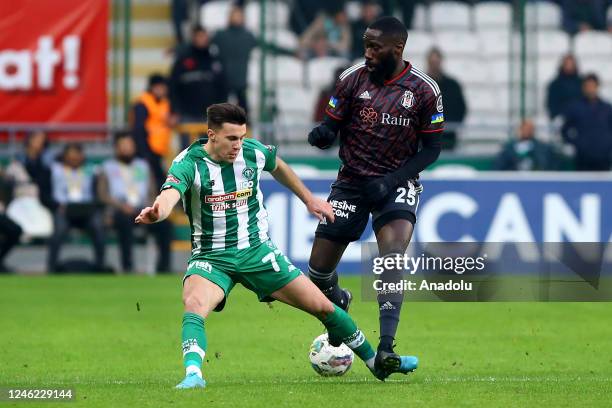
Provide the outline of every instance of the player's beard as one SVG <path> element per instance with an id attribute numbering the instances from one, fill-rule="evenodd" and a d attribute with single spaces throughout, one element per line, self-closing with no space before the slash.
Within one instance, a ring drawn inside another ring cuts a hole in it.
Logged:
<path id="1" fill-rule="evenodd" d="M 117 158 L 119 161 L 125 164 L 131 164 L 134 158 L 134 155 L 118 155 Z"/>
<path id="2" fill-rule="evenodd" d="M 388 54 L 381 58 L 379 64 L 377 64 L 374 70 L 370 72 L 370 78 L 372 82 L 380 86 L 384 85 L 384 81 L 390 79 L 395 69 L 397 62 L 394 58 L 392 53 L 388 53 Z"/>

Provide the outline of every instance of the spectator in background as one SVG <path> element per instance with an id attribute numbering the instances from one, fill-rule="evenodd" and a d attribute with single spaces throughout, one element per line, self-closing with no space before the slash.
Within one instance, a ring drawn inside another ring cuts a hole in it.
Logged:
<path id="1" fill-rule="evenodd" d="M 209 36 L 206 30 L 200 26 L 195 26 L 192 30 L 191 44 L 178 54 L 172 66 L 170 81 L 170 94 L 172 111 L 179 115 L 180 123 L 201 123 L 206 120 L 205 115 L 205 110 L 210 104 L 227 101 L 227 92 L 226 79 L 222 64 L 215 52 L 215 48 L 211 49 Z"/>
<path id="2" fill-rule="evenodd" d="M 137 148 L 138 155 L 147 161 L 159 188 L 165 180 L 165 170 L 163 164 L 163 157 L 170 154 L 172 133 L 171 129 L 177 121 L 170 113 L 170 104 L 168 98 L 168 87 L 166 78 L 159 74 L 154 74 L 149 77 L 147 90 L 141 94 L 133 108 L 131 123 Z"/>
<path id="3" fill-rule="evenodd" d="M 52 158 L 47 149 L 48 145 L 47 135 L 41 131 L 34 131 L 26 136 L 24 143 L 24 152 L 18 155 L 14 161 L 10 164 L 6 170 L 6 176 L 13 180 L 15 191 L 15 195 L 19 196 L 24 195 L 28 195 L 36 198 L 46 207 L 51 211 L 54 211 L 57 205 L 53 200 L 51 188 L 51 172 L 50 167 Z"/>
<path id="4" fill-rule="evenodd" d="M 171 12 L 172 24 L 175 37 L 175 41 L 176 45 L 174 49 L 176 50 L 180 49 L 185 42 L 183 27 L 185 23 L 189 20 L 189 16 L 190 12 L 189 8 L 190 0 L 171 0 Z"/>
<path id="5" fill-rule="evenodd" d="M 313 122 L 322 122 L 325 116 L 325 111 L 331 97 L 335 89 L 336 83 L 339 77 L 343 71 L 347 69 L 347 67 L 340 67 L 335 70 L 332 81 L 324 88 L 320 91 L 315 107 L 313 114 Z"/>
<path id="6" fill-rule="evenodd" d="M 59 254 L 63 241 L 71 227 L 82 229 L 88 232 L 93 242 L 95 261 L 94 270 L 105 270 L 105 241 L 102 215 L 97 204 L 94 193 L 95 175 L 93 166 L 86 164 L 82 146 L 78 143 L 70 143 L 65 146 L 61 156 L 61 161 L 53 163 L 51 169 L 51 176 L 53 197 L 58 206 L 54 215 L 54 230 L 49 242 L 48 268 L 51 273 L 62 269 L 58 263 Z"/>
<path id="7" fill-rule="evenodd" d="M 578 73 L 577 63 L 575 57 L 571 54 L 567 54 L 562 59 L 557 77 L 549 84 L 547 92 L 547 107 L 550 119 L 553 120 L 564 113 L 568 106 L 582 97 L 582 81 Z"/>
<path id="8" fill-rule="evenodd" d="M 9 200 L 8 198 L 10 187 L 8 180 L 7 181 L 1 173 L 0 175 L 0 274 L 5 273 L 9 273 L 12 271 L 4 264 L 4 259 L 12 249 L 17 245 L 22 234 L 22 228 L 5 214 L 6 206 Z"/>
<path id="9" fill-rule="evenodd" d="M 363 58 L 364 54 L 363 36 L 368 26 L 380 16 L 380 8 L 378 4 L 375 0 L 364 0 L 362 6 L 360 19 L 351 23 L 351 31 L 352 35 L 351 48 L 351 60 Z"/>
<path id="10" fill-rule="evenodd" d="M 114 139 L 115 157 L 104 161 L 98 183 L 98 194 L 102 202 L 107 205 L 112 217 L 112 223 L 118 234 L 122 271 L 133 271 L 132 249 L 134 242 L 134 228 L 137 227 L 134 220 L 140 211 L 157 191 L 157 187 L 153 179 L 147 163 L 143 160 L 135 157 L 136 150 L 134 141 L 130 133 L 119 133 Z M 149 224 L 149 230 L 155 237 L 158 247 L 158 253 L 157 272 L 168 272 L 170 268 L 172 226 L 170 221 L 166 220 L 159 223 Z"/>
<path id="11" fill-rule="evenodd" d="M 606 0 L 562 0 L 561 4 L 562 8 L 563 24 L 564 30 L 573 35 L 579 32 L 594 30 L 605 30 L 607 25 L 606 20 L 606 15 L 608 3 Z"/>
<path id="12" fill-rule="evenodd" d="M 326 56 L 332 56 L 349 58 L 351 51 L 351 28 L 349 24 L 348 18 L 342 4 L 333 2 L 331 6 L 328 6 L 326 12 L 321 12 L 301 36 L 300 41 L 300 51 L 303 58 L 307 58 Z M 326 49 L 322 48 L 321 45 L 327 43 Z"/>
<path id="13" fill-rule="evenodd" d="M 497 157 L 494 166 L 495 170 L 519 170 L 523 171 L 546 170 L 553 170 L 557 169 L 557 156 L 553 148 L 548 144 L 537 140 L 535 136 L 535 128 L 532 119 L 524 119 L 518 129 L 518 137 L 506 143 Z"/>
<path id="14" fill-rule="evenodd" d="M 575 147 L 575 155 L 574 159 L 576 171 L 606 171 L 610 170 L 612 159 L 612 106 L 601 99 L 598 94 L 599 80 L 595 74 L 587 74 L 582 83 L 583 97 L 569 106 L 565 114 L 562 135 L 563 139 Z"/>
<path id="15" fill-rule="evenodd" d="M 380 0 L 384 15 L 394 15 L 394 6 L 398 6 L 401 12 L 403 22 L 409 31 L 411 29 L 414 12 L 417 4 L 420 0 Z M 422 2 L 430 3 L 432 1 L 426 0 Z"/>
<path id="16" fill-rule="evenodd" d="M 230 12 L 228 28 L 217 32 L 211 43 L 218 48 L 219 58 L 225 70 L 225 75 L 227 82 L 227 89 L 230 95 L 235 97 L 239 106 L 240 106 L 248 113 L 246 96 L 247 84 L 247 76 L 249 63 L 251 52 L 257 45 L 257 41 L 253 34 L 244 27 L 244 13 L 242 8 L 234 6 Z M 209 105 L 201 106 L 202 111 Z"/>
<path id="17" fill-rule="evenodd" d="M 294 0 L 292 4 L 289 24 L 291 29 L 299 36 L 303 34 L 305 30 L 309 27 L 321 11 L 329 4 L 329 0 Z M 335 2 L 339 0 L 334 0 Z"/>
<path id="18" fill-rule="evenodd" d="M 429 52 L 427 58 L 427 74 L 437 82 L 443 96 L 445 122 L 447 123 L 446 129 L 442 135 L 442 149 L 454 149 L 457 141 L 456 132 L 453 128 L 462 124 L 467 112 L 467 108 L 461 85 L 453 78 L 446 75 L 442 67 L 443 56 L 440 50 L 434 47 Z"/>

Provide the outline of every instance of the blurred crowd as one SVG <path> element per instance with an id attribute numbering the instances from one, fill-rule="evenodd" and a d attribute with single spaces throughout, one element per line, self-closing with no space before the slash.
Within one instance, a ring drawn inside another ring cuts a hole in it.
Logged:
<path id="1" fill-rule="evenodd" d="M 134 270 L 133 253 L 136 229 L 146 227 L 134 225 L 134 219 L 143 207 L 149 204 L 157 193 L 161 184 L 155 176 L 154 166 L 161 164 L 151 161 L 151 149 L 156 143 L 147 144 L 146 151 L 138 150 L 135 133 L 117 133 L 114 138 L 114 156 L 95 166 L 85 155 L 83 145 L 75 142 L 66 143 L 59 152 L 50 152 L 47 134 L 39 131 L 30 134 L 25 138 L 22 151 L 0 174 L 0 272 L 10 272 L 3 260 L 9 252 L 22 239 L 42 238 L 48 248 L 46 263 L 48 272 L 108 272 L 113 271 L 106 258 L 106 244 L 110 234 L 114 230 L 119 249 L 121 271 L 130 272 Z M 157 257 L 156 272 L 161 273 L 170 271 L 171 254 L 172 224 L 168 221 L 147 226 L 141 234 L 152 234 L 157 244 Z M 94 253 L 93 262 L 81 257 L 60 260 L 60 249 L 73 230 L 80 230 L 89 237 Z M 154 137 L 155 125 L 148 125 L 148 129 Z"/>

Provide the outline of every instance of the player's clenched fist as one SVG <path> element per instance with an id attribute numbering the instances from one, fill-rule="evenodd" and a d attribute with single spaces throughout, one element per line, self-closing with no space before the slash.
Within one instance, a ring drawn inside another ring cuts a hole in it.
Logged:
<path id="1" fill-rule="evenodd" d="M 310 145 L 317 147 L 321 149 L 326 149 L 330 147 L 334 142 L 336 137 L 336 133 L 323 123 L 311 130 L 308 136 L 308 141 Z"/>

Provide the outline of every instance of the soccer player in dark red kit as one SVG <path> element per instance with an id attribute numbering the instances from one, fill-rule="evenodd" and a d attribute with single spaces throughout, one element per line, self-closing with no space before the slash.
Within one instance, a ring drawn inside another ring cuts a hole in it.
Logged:
<path id="1" fill-rule="evenodd" d="M 339 134 L 342 165 L 328 199 L 332 206 L 342 211 L 347 217 L 336 216 L 334 223 L 319 222 L 309 262 L 309 275 L 312 280 L 333 303 L 347 310 L 351 299 L 350 291 L 339 288 L 336 268 L 348 244 L 359 239 L 365 228 L 371 212 L 380 257 L 405 253 L 413 232 L 421 187 L 417 180 L 419 173 L 438 158 L 441 147 L 440 141 L 444 123 L 442 96 L 436 82 L 402 58 L 407 36 L 406 27 L 397 18 L 384 16 L 369 25 L 364 35 L 365 62 L 352 66 L 341 74 L 337 82 L 335 91 L 328 104 L 324 121 L 308 134 L 309 144 L 322 149 L 330 148 Z M 404 292 L 378 292 L 380 331 L 380 339 L 375 364 L 383 379 L 392 373 L 408 373 L 417 368 L 418 358 L 411 356 L 399 356 L 393 350 Z M 381 275 L 382 282 L 400 282 L 401 270 L 391 268 Z"/>

